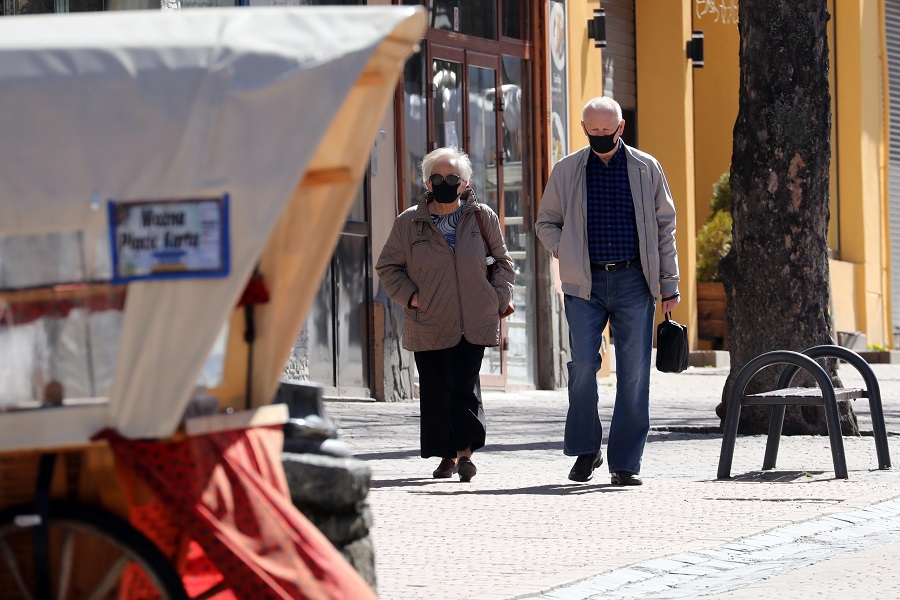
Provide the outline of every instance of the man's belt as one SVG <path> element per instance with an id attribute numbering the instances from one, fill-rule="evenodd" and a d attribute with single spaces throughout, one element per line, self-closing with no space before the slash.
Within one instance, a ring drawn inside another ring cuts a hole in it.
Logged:
<path id="1" fill-rule="evenodd" d="M 639 261 L 635 259 L 622 259 L 624 260 L 599 262 L 591 262 L 590 265 L 592 270 L 602 270 L 612 272 L 622 270 L 627 268 L 633 264 Z"/>

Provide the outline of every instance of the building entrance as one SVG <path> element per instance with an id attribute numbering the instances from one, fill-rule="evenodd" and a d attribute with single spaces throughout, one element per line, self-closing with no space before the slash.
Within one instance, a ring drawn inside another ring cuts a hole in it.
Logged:
<path id="1" fill-rule="evenodd" d="M 533 311 L 533 212 L 534 200 L 532 179 L 534 154 L 530 145 L 532 122 L 530 61 L 523 57 L 506 55 L 503 42 L 480 43 L 475 51 L 455 37 L 445 39 L 441 32 L 435 32 L 440 41 L 426 41 L 423 54 L 412 58 L 407 65 L 404 81 L 405 112 L 402 116 L 405 145 L 400 170 L 408 180 L 401 183 L 407 206 L 417 202 L 424 189 L 418 167 L 425 153 L 441 146 L 455 146 L 469 154 L 474 169 L 472 185 L 479 201 L 488 205 L 498 214 L 515 270 L 514 301 L 516 312 L 501 324 L 501 347 L 487 349 L 482 369 L 482 386 L 487 387 L 533 386 L 535 382 L 534 316 Z"/>

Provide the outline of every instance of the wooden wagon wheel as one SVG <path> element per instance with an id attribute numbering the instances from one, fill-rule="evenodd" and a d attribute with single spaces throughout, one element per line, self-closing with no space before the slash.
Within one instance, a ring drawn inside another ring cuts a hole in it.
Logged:
<path id="1" fill-rule="evenodd" d="M 45 518 L 39 517 L 32 504 L 13 507 L 0 511 L 0 579 L 3 583 L 0 598 L 72 600 L 109 600 L 123 597 L 123 581 L 129 580 L 141 592 L 128 588 L 127 597 L 170 600 L 188 600 L 178 573 L 155 545 L 127 522 L 103 510 L 66 503 L 50 503 Z"/>

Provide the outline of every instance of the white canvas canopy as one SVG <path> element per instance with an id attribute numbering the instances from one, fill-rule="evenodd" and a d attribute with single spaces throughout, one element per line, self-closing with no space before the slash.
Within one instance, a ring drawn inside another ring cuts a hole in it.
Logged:
<path id="1" fill-rule="evenodd" d="M 288 354 L 327 265 L 350 204 L 358 190 L 381 117 L 390 102 L 401 67 L 424 33 L 425 18 L 421 7 L 278 8 L 274 7 L 11 17 L 0 19 L 0 236 L 0 268 L 15 264 L 17 243 L 49 234 L 78 232 L 84 250 L 82 276 L 87 280 L 102 279 L 109 226 L 106 202 L 219 197 L 227 193 L 230 203 L 229 276 L 129 282 L 107 404 L 0 413 L 0 449 L 79 443 L 102 427 L 112 427 L 127 437 L 164 437 L 174 433 L 222 324 L 232 320 L 223 384 L 216 390 L 221 406 L 243 407 L 247 349 L 239 343 L 244 328 L 235 306 L 254 267 L 259 263 L 272 298 L 259 308 L 252 385 L 253 405 L 271 402 Z"/>

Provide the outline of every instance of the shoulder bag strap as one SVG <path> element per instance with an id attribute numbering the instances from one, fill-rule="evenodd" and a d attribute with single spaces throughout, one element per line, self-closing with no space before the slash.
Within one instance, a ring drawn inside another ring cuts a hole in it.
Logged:
<path id="1" fill-rule="evenodd" d="M 476 212 L 476 217 L 478 226 L 487 251 L 487 256 L 492 256 L 491 246 L 486 235 L 483 223 L 480 208 Z"/>

